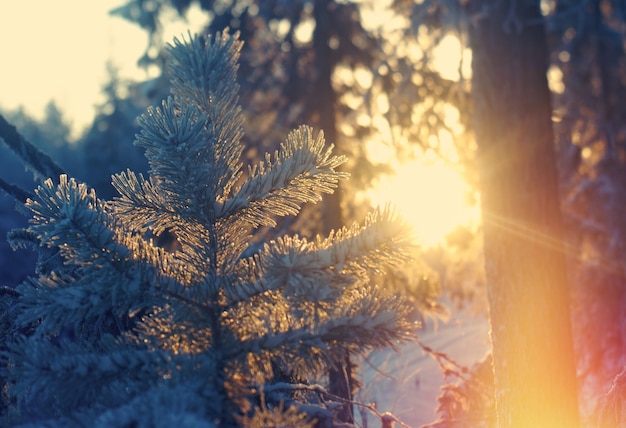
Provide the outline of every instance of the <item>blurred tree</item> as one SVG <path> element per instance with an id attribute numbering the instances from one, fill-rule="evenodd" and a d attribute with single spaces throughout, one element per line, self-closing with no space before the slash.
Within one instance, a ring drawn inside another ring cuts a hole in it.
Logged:
<path id="1" fill-rule="evenodd" d="M 114 195 L 114 190 L 111 184 L 111 175 L 129 167 L 141 173 L 147 171 L 147 164 L 140 149 L 132 145 L 132 138 L 139 130 L 136 119 L 146 103 L 151 103 L 155 98 L 164 94 L 167 88 L 161 91 L 154 90 L 160 79 L 139 83 L 131 83 L 120 80 L 114 67 L 110 63 L 108 66 L 109 80 L 102 89 L 107 101 L 98 107 L 98 111 L 93 123 L 90 128 L 78 142 L 83 157 L 81 161 L 82 170 L 80 176 L 83 180 L 91 185 L 102 197 L 109 198 Z"/>
<path id="2" fill-rule="evenodd" d="M 555 128 L 560 160 L 564 212 L 568 221 L 571 278 L 574 301 L 573 314 L 583 415 L 592 419 L 599 397 L 611 387 L 612 380 L 626 364 L 626 332 L 623 321 L 626 305 L 626 276 L 622 262 L 626 256 L 626 225 L 621 214 L 626 203 L 626 85 L 626 58 L 624 47 L 626 31 L 625 11 L 623 2 L 594 0 L 590 1 L 559 1 L 549 15 L 552 50 L 553 97 L 555 105 Z"/>
<path id="3" fill-rule="evenodd" d="M 564 251 L 564 243 L 551 117 L 552 108 L 546 79 L 548 52 L 539 2 L 484 2 L 473 4 L 477 22 L 470 31 L 473 54 L 473 86 L 476 132 L 481 168 L 481 193 L 486 267 L 492 336 L 496 399 L 499 426 L 528 427 L 576 427 L 579 423 L 575 369 L 570 321 L 570 303 Z"/>
<path id="4" fill-rule="evenodd" d="M 386 90 L 390 95 L 390 107 L 386 116 L 394 134 L 394 139 L 405 149 L 417 144 L 435 152 L 459 168 L 470 167 L 475 151 L 473 146 L 472 129 L 471 71 L 469 65 L 467 33 L 469 22 L 462 2 L 450 0 L 416 2 L 411 0 L 393 0 L 393 9 L 397 16 L 407 21 L 395 33 L 383 37 L 383 49 L 390 73 L 384 81 Z"/>

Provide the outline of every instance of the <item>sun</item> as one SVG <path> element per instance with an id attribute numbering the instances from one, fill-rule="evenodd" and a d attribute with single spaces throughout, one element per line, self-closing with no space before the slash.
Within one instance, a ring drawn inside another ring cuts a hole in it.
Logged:
<path id="1" fill-rule="evenodd" d="M 395 206 L 402 218 L 413 227 L 416 243 L 423 247 L 433 247 L 444 243 L 446 236 L 459 227 L 466 226 L 474 229 L 480 222 L 480 209 L 477 202 L 471 203 L 469 196 L 474 195 L 474 199 L 478 199 L 477 191 L 471 188 L 451 163 L 458 160 L 455 145 L 455 138 L 464 132 L 459 120 L 458 110 L 451 105 L 445 105 L 444 110 L 444 121 L 449 129 L 439 131 L 439 151 L 447 160 L 433 154 L 421 154 L 419 158 L 396 165 L 393 149 L 377 141 L 371 141 L 367 148 L 369 158 L 393 166 L 394 174 L 381 180 L 376 186 L 366 192 L 366 196 L 374 206 L 388 204 Z M 445 79 L 456 81 L 471 78 L 471 51 L 463 46 L 461 40 L 455 35 L 451 33 L 444 36 L 434 49 L 433 68 Z M 380 139 L 385 140 L 384 134 Z"/>
<path id="2" fill-rule="evenodd" d="M 450 166 L 441 160 L 416 160 L 401 165 L 391 177 L 383 178 L 378 185 L 367 192 L 367 196 L 373 205 L 379 205 L 390 204 L 396 207 L 401 217 L 413 227 L 416 242 L 423 247 L 432 247 L 443 243 L 446 236 L 460 226 L 471 226 L 475 225 L 479 216 L 479 209 L 476 204 L 471 204 L 468 200 L 468 194 L 471 190 L 461 176 Z"/>

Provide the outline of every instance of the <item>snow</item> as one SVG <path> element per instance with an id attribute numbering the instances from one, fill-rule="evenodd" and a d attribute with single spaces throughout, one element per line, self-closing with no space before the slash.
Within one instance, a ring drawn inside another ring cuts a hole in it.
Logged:
<path id="1" fill-rule="evenodd" d="M 391 412 L 400 421 L 411 427 L 418 427 L 436 420 L 437 397 L 444 380 L 440 369 L 436 361 L 422 350 L 419 344 L 411 344 L 401 347 L 400 353 L 390 350 L 375 351 L 362 362 L 358 376 L 365 386 L 358 392 L 357 401 L 376 404 L 378 412 Z M 462 311 L 453 314 L 449 322 L 436 324 L 429 321 L 418 333 L 420 340 L 435 351 L 443 352 L 460 364 L 470 367 L 484 358 L 490 349 L 489 324 L 486 316 L 477 316 Z M 369 428 L 377 428 L 381 426 L 380 420 L 367 410 L 363 413 L 367 421 L 358 421 Z M 359 418 L 359 409 L 355 407 L 355 414 Z"/>

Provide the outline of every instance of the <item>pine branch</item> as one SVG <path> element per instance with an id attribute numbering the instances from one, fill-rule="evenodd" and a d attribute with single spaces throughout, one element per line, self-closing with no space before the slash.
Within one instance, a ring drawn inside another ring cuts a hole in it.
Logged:
<path id="1" fill-rule="evenodd" d="M 51 330 L 59 326 L 97 320 L 106 315 L 123 316 L 131 308 L 151 306 L 150 300 L 144 300 L 145 287 L 156 274 L 154 267 L 147 263 L 143 265 L 141 256 L 148 258 L 147 250 L 141 251 L 141 241 L 136 240 L 132 248 L 119 243 L 116 234 L 117 224 L 104 209 L 103 203 L 97 199 L 93 190 L 88 190 L 86 186 L 62 175 L 58 187 L 49 179 L 36 190 L 36 198 L 28 201 L 27 206 L 34 214 L 29 236 L 34 233 L 43 244 L 50 248 L 58 248 L 64 263 L 49 275 L 39 277 L 19 287 L 23 294 L 22 305 L 23 309 L 18 320 L 23 326 L 41 319 L 38 330 Z M 152 255 L 152 260 L 165 257 Z"/>
<path id="2" fill-rule="evenodd" d="M 28 167 L 42 179 L 51 178 L 58 183 L 58 177 L 66 172 L 58 165 L 47 155 L 42 152 L 34 145 L 28 141 L 20 134 L 14 126 L 8 123 L 4 117 L 0 114 L 0 138 L 5 142 L 7 146 L 17 154 Z"/>
<path id="3" fill-rule="evenodd" d="M 88 419 L 86 424 L 101 427 L 130 427 L 134 426 L 157 427 L 171 427 L 216 428 L 215 424 L 209 421 L 207 415 L 219 414 L 218 404 L 219 398 L 215 392 L 206 390 L 202 379 L 193 379 L 166 387 L 158 384 L 151 388 L 146 388 L 133 398 L 116 407 Z M 198 391 L 206 392 L 199 395 Z"/>
<path id="4" fill-rule="evenodd" d="M 340 179 L 346 179 L 348 175 L 334 170 L 346 161 L 345 157 L 332 155 L 332 146 L 327 148 L 322 131 L 314 139 L 311 127 L 302 126 L 291 133 L 272 158 L 268 153 L 265 160 L 249 170 L 249 177 L 233 196 L 216 209 L 218 216 L 225 217 L 236 214 L 250 223 L 251 227 L 264 226 L 276 226 L 274 216 L 296 215 L 303 203 L 321 201 L 321 193 L 333 193 Z"/>
<path id="5" fill-rule="evenodd" d="M 373 270 L 388 265 L 396 265 L 408 260 L 408 250 L 414 247 L 411 230 L 406 224 L 399 219 L 390 207 L 381 208 L 368 214 L 363 225 L 354 224 L 349 228 L 343 228 L 333 233 L 323 241 L 318 239 L 316 246 L 320 250 L 312 254 L 309 262 L 323 265 L 330 263 L 340 270 L 346 264 L 366 265 Z"/>
<path id="6" fill-rule="evenodd" d="M 58 346 L 51 346 L 47 340 L 41 337 L 29 338 L 16 338 L 12 354 L 0 350 L 0 357 L 3 363 L 9 362 L 17 368 L 12 371 L 13 391 L 27 400 L 32 399 L 42 404 L 47 403 L 51 416 L 58 409 L 73 410 L 87 405 L 99 396 L 108 396 L 109 401 L 117 400 L 121 404 L 130 397 L 141 392 L 146 386 L 155 382 L 154 371 L 166 368 L 173 364 L 168 354 L 161 351 L 124 344 L 107 335 L 100 342 L 98 347 L 66 341 L 59 341 Z M 125 378 L 127 382 L 119 384 L 119 378 Z"/>
<path id="7" fill-rule="evenodd" d="M 1 286 L 0 289 L 0 296 L 5 296 L 18 297 L 21 295 L 16 290 L 7 286 Z"/>
<path id="8" fill-rule="evenodd" d="M 239 39 L 239 32 L 232 35 L 227 30 L 207 38 L 189 35 L 188 40 L 175 38 L 172 44 L 167 45 L 171 60 L 168 64 L 172 82 L 172 94 L 182 98 L 189 104 L 196 105 L 203 111 L 209 111 L 209 106 L 218 101 L 222 103 L 222 114 L 238 110 L 238 98 L 239 86 L 235 79 L 238 68 L 238 61 L 243 44 Z"/>
<path id="9" fill-rule="evenodd" d="M 224 289 L 225 295 L 227 297 L 229 305 L 235 305 L 241 302 L 247 301 L 253 297 L 271 291 L 264 281 L 258 280 L 260 281 L 237 283 L 227 284 Z M 275 288 L 279 286 L 279 283 L 274 283 Z"/>
<path id="10" fill-rule="evenodd" d="M 156 183 L 152 179 L 146 180 L 141 173 L 137 175 L 132 171 L 128 170 L 112 176 L 112 184 L 121 196 L 115 198 L 112 204 L 113 211 L 125 221 L 133 225 L 138 231 L 145 232 L 149 227 L 155 235 L 159 235 L 172 225 L 180 222 L 181 218 L 180 212 L 168 202 Z"/>
<path id="11" fill-rule="evenodd" d="M 225 291 L 230 303 L 237 303 L 272 290 L 283 288 L 285 293 L 306 295 L 310 299 L 319 301 L 331 298 L 354 282 L 353 276 L 367 270 L 374 271 L 383 267 L 400 263 L 407 258 L 408 250 L 413 246 L 408 228 L 396 219 L 389 207 L 372 213 L 367 217 L 363 226 L 356 224 L 333 233 L 325 239 L 319 238 L 314 243 L 301 238 L 286 236 L 280 237 L 266 245 L 261 253 L 248 261 L 248 265 L 260 267 L 259 278 L 252 282 L 240 282 L 227 285 Z"/>
<path id="12" fill-rule="evenodd" d="M 361 350 L 372 348 L 397 347 L 395 341 L 411 341 L 416 338 L 409 325 L 402 326 L 401 315 L 394 311 L 392 307 L 388 306 L 385 310 L 381 310 L 377 313 L 369 311 L 362 314 L 352 314 L 328 320 L 317 325 L 311 325 L 279 332 L 269 332 L 263 336 L 241 342 L 241 346 L 234 346 L 224 352 L 227 357 L 235 359 L 245 358 L 248 353 L 259 354 L 266 350 L 273 351 L 280 349 L 288 353 L 290 348 L 303 359 L 309 361 L 311 366 L 319 366 L 317 359 L 333 358 L 331 355 L 324 355 L 310 351 L 310 349 L 328 350 L 328 346 L 342 346 L 354 350 Z M 352 339 L 346 341 L 347 336 Z"/>
<path id="13" fill-rule="evenodd" d="M 183 202 L 179 195 L 170 198 L 166 196 L 169 192 L 165 190 L 151 178 L 147 180 L 141 175 L 128 170 L 112 176 L 112 183 L 120 195 L 109 205 L 115 214 L 125 223 L 133 226 L 135 230 L 143 234 L 149 230 L 153 236 L 158 236 L 167 231 L 173 232 L 184 253 L 189 257 L 195 259 L 194 263 L 205 264 L 216 258 L 214 254 L 207 250 L 209 232 L 216 227 L 214 220 L 210 221 L 213 215 L 203 216 L 202 209 L 197 206 L 190 208 L 195 204 Z M 197 267 L 202 270 L 202 265 Z"/>
<path id="14" fill-rule="evenodd" d="M 239 179 L 241 166 L 239 159 L 243 150 L 240 140 L 243 134 L 241 109 L 237 104 L 239 87 L 236 82 L 237 61 L 241 45 L 236 36 L 230 37 L 225 33 L 212 38 L 190 37 L 190 40 L 176 40 L 168 47 L 171 56 L 172 92 L 173 96 L 137 120 L 142 128 L 134 144 L 145 148 L 150 165 L 153 183 L 161 189 L 163 195 L 176 210 L 195 213 L 206 218 L 209 223 L 213 216 L 215 200 L 224 198 L 234 184 Z"/>

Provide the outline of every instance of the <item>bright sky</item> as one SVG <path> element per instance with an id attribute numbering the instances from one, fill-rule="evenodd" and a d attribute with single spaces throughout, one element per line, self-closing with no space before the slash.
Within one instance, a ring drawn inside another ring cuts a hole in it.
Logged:
<path id="1" fill-rule="evenodd" d="M 109 11 L 127 2 L 123 0 L 100 0 L 96 1 L 76 0 L 27 0 L 2 2 L 0 6 L 0 39 L 2 43 L 2 64 L 0 68 L 0 107 L 11 110 L 23 104 L 27 112 L 38 118 L 42 116 L 46 104 L 53 98 L 73 125 L 75 134 L 90 124 L 95 112 L 94 106 L 102 101 L 101 90 L 103 84 L 107 79 L 106 64 L 110 59 L 119 70 L 120 77 L 145 78 L 146 73 L 135 65 L 147 46 L 147 34 L 137 26 L 118 17 L 110 16 Z M 166 34 L 179 35 L 186 32 L 186 24 L 177 23 Z"/>
<path id="2" fill-rule="evenodd" d="M 84 1 L 78 0 L 31 0 L 27 1 L 4 2 L 0 8 L 0 38 L 3 42 L 2 57 L 4 66 L 0 67 L 0 106 L 9 110 L 23 104 L 27 112 L 41 118 L 45 106 L 51 99 L 55 100 L 75 126 L 80 128 L 88 123 L 94 114 L 94 104 L 100 100 L 101 87 L 106 78 L 106 61 L 111 58 L 117 66 L 122 67 L 122 75 L 128 75 L 146 45 L 147 37 L 138 29 L 118 18 L 108 16 L 108 11 L 121 4 L 123 0 Z"/>

